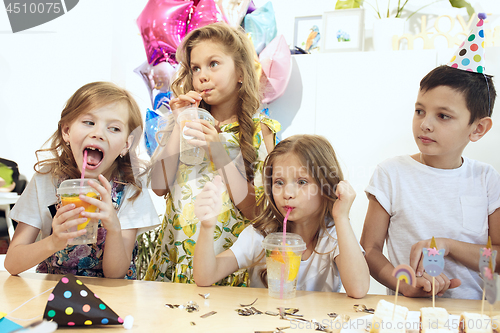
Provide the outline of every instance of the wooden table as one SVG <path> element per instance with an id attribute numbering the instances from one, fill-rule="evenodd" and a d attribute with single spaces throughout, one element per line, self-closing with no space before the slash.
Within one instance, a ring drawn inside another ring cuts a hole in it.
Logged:
<path id="1" fill-rule="evenodd" d="M 339 293 L 313 292 L 298 291 L 296 298 L 286 301 L 270 298 L 267 293 L 267 289 L 255 288 L 220 287 L 199 287 L 192 285 L 158 282 L 121 280 L 102 278 L 92 278 L 78 277 L 82 282 L 122 318 L 131 314 L 134 318 L 133 332 L 240 332 L 273 331 L 277 327 L 292 327 L 283 332 L 315 332 L 312 325 L 293 323 L 266 314 L 247 316 L 241 316 L 235 311 L 241 303 L 248 304 L 259 298 L 254 307 L 263 312 L 268 311 L 278 312 L 277 306 L 300 308 L 299 313 L 309 320 L 314 319 L 325 325 L 333 322 L 327 314 L 333 312 L 349 315 L 352 320 L 368 315 L 354 311 L 353 304 L 363 304 L 374 309 L 381 298 L 393 302 L 394 296 L 368 295 L 362 299 L 353 299 Z M 15 312 L 10 312 L 31 298 L 54 287 L 62 276 L 49 274 L 23 273 L 18 276 L 11 276 L 8 272 L 0 271 L 0 312 L 5 312 L 12 321 L 25 326 L 30 322 L 17 320 L 12 318 L 33 318 L 37 316 L 41 319 L 50 291 L 35 298 Z M 481 312 L 481 302 L 472 300 L 457 300 L 437 298 L 436 306 L 445 307 L 450 314 L 459 314 L 464 311 Z M 400 296 L 397 304 L 406 306 L 411 310 L 417 311 L 424 306 L 432 306 L 431 299 L 411 299 Z M 199 306 L 199 312 L 189 313 L 185 310 L 167 308 L 165 304 L 183 304 L 194 300 Z M 123 332 L 124 327 L 116 326 L 82 328 L 78 331 L 105 332 L 119 330 Z M 199 316 L 215 310 L 217 314 L 204 318 Z M 201 298 L 200 294 L 211 293 L 208 299 Z M 489 303 L 485 304 L 485 313 L 489 315 Z M 497 304 L 493 312 L 496 316 L 500 311 Z"/>

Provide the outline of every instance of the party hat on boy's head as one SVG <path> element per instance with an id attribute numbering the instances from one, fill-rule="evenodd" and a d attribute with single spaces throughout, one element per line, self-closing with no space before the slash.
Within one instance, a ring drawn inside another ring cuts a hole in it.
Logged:
<path id="1" fill-rule="evenodd" d="M 483 73 L 485 69 L 484 62 L 484 31 L 483 27 L 484 23 L 484 19 L 486 19 L 486 14 L 482 13 L 478 13 L 478 22 L 468 37 L 460 46 L 457 51 L 448 64 L 451 67 L 472 72 Z"/>
<path id="2" fill-rule="evenodd" d="M 125 320 L 120 317 L 110 308 L 94 293 L 88 288 L 77 278 L 71 274 L 66 274 L 58 283 L 50 295 L 44 313 L 44 319 L 53 320 L 60 326 L 79 326 L 102 325 L 111 325 L 122 324 L 125 328 L 130 329 L 133 324 L 133 317 L 127 316 Z"/>

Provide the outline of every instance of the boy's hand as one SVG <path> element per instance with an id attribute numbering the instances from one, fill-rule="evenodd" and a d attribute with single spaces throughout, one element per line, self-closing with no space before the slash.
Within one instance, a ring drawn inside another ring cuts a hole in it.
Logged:
<path id="1" fill-rule="evenodd" d="M 348 218 L 350 209 L 355 198 L 356 194 L 354 190 L 348 181 L 342 181 L 337 184 L 335 193 L 337 197 L 337 199 L 334 204 L 332 210 L 332 215 L 334 219 L 343 216 Z"/>
<path id="2" fill-rule="evenodd" d="M 102 185 L 99 184 L 93 181 L 89 181 L 89 185 L 97 191 L 100 195 L 100 200 L 98 199 L 89 197 L 82 194 L 79 196 L 81 200 L 97 207 L 99 211 L 94 213 L 84 211 L 80 214 L 85 217 L 97 220 L 101 220 L 102 226 L 106 229 L 107 233 L 121 233 L 121 225 L 117 216 L 116 210 L 114 209 L 111 197 L 111 186 L 108 180 L 103 175 L 99 175 L 98 178 Z"/>
<path id="3" fill-rule="evenodd" d="M 443 273 L 439 274 L 441 275 L 435 277 L 435 289 L 434 293 L 438 296 L 443 296 L 443 295 L 448 289 L 452 289 L 457 287 L 461 285 L 461 283 L 460 279 L 450 279 Z M 424 278 L 428 279 L 431 285 L 432 285 L 432 276 L 430 276 L 426 273 L 424 273 Z"/>
<path id="4" fill-rule="evenodd" d="M 417 277 L 416 280 L 416 286 L 414 287 L 405 283 L 400 283 L 400 290 L 403 295 L 407 297 L 431 297 L 432 295 L 431 291 L 432 289 L 432 283 L 424 277 Z"/>
<path id="5" fill-rule="evenodd" d="M 429 247 L 431 242 L 431 238 L 427 240 L 425 240 L 415 243 L 412 247 L 410 253 L 410 265 L 415 271 L 417 277 L 422 276 L 424 272 L 423 261 L 423 255 L 422 250 Z M 444 249 L 445 251 L 444 256 L 447 256 L 449 252 L 448 239 L 446 238 L 435 238 L 437 249 Z"/>
<path id="6" fill-rule="evenodd" d="M 401 293 L 405 296 L 410 297 L 432 297 L 432 276 L 430 276 L 425 272 L 422 277 L 417 277 L 416 282 L 416 287 L 412 287 L 412 286 L 405 283 L 404 286 L 400 284 Z M 461 285 L 461 281 L 458 279 L 448 279 L 443 273 L 436 277 L 435 278 L 435 289 L 434 294 L 437 294 L 437 296 L 442 296 L 448 289 L 452 289 L 457 287 Z"/>
<path id="7" fill-rule="evenodd" d="M 195 214 L 200 221 L 202 226 L 207 228 L 211 228 L 215 226 L 217 219 L 222 207 L 222 195 L 223 187 L 222 180 L 220 176 L 216 176 L 212 182 L 207 182 L 203 188 L 202 192 L 197 195 L 194 206 L 195 206 L 194 210 Z"/>
<path id="8" fill-rule="evenodd" d="M 58 251 L 66 248 L 69 239 L 75 238 L 82 235 L 86 233 L 85 229 L 74 231 L 76 232 L 68 232 L 69 229 L 87 221 L 87 218 L 80 218 L 72 219 L 79 216 L 84 209 L 83 207 L 74 208 L 76 207 L 73 203 L 68 205 L 62 206 L 57 210 L 56 214 L 53 219 L 52 224 L 52 233 L 51 237 L 55 251 Z"/>
<path id="9" fill-rule="evenodd" d="M 417 278 L 417 284 L 420 280 L 424 292 L 427 292 L 429 296 L 432 296 L 432 276 L 431 276 L 424 272 L 423 261 L 423 255 L 422 250 L 429 247 L 432 239 L 428 239 L 415 243 L 412 247 L 410 253 L 410 266 L 415 270 Z M 461 285 L 461 281 L 458 279 L 450 279 L 442 272 L 440 275 L 435 277 L 435 289 L 434 294 L 441 296 L 449 289 L 455 288 Z M 449 239 L 445 238 L 435 238 L 437 248 L 446 250 L 444 256 L 448 255 L 449 251 L 449 245 L 448 243 Z M 414 296 L 417 297 L 429 297 L 427 296 Z"/>

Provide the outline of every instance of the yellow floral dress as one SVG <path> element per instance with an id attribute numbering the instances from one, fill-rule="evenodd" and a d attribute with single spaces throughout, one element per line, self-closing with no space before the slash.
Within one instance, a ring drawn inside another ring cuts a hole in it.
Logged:
<path id="1" fill-rule="evenodd" d="M 206 182 L 211 181 L 218 173 L 206 155 L 204 161 L 198 165 L 186 165 L 179 161 L 179 165 L 176 176 L 176 182 L 171 187 L 166 202 L 166 210 L 159 235 L 157 244 L 144 280 L 157 281 L 169 281 L 183 283 L 194 283 L 193 276 L 193 254 L 199 232 L 199 221 L 194 213 L 194 202 L 197 194 L 201 192 Z M 241 232 L 250 223 L 236 207 L 229 197 L 227 190 L 224 190 L 222 194 L 223 209 L 218 218 L 214 234 L 214 251 L 218 254 L 230 248 Z M 261 129 L 262 124 L 266 124 L 274 134 L 282 128 L 277 121 L 268 118 L 260 113 L 253 116 L 255 127 L 253 143 L 257 153 L 257 158 L 254 164 L 254 179 L 256 199 L 259 200 L 263 193 L 262 175 L 263 163 L 267 153 Z M 239 166 L 237 157 L 240 153 L 239 140 L 238 136 L 239 126 L 238 122 L 235 122 L 221 126 L 219 136 L 228 154 L 238 167 L 244 173 L 241 157 Z M 218 282 L 219 285 L 248 286 L 248 272 L 243 269 Z M 173 128 L 173 123 L 167 131 L 168 136 Z"/>

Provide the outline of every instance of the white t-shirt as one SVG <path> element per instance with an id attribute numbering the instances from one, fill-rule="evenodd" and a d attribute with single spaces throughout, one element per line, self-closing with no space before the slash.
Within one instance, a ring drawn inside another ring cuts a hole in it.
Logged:
<path id="1" fill-rule="evenodd" d="M 448 238 L 464 242 L 478 244 L 486 244 L 488 239 L 488 216 L 500 207 L 500 176 L 491 165 L 463 157 L 463 165 L 455 169 L 439 169 L 427 166 L 416 161 L 408 155 L 387 159 L 377 166 L 366 192 L 373 195 L 390 216 L 390 220 L 386 241 L 389 259 L 394 266 L 401 264 L 409 264 L 411 246 L 415 243 L 435 237 Z M 477 271 L 468 268 L 449 257 L 445 257 L 444 274 L 449 278 L 459 278 L 462 286 L 446 291 L 443 297 L 478 299 L 482 298 L 482 283 Z"/>
<path id="2" fill-rule="evenodd" d="M 338 270 L 336 265 L 334 259 L 339 253 L 335 226 L 329 229 L 329 233 L 333 239 L 324 234 L 320 236 L 316 249 L 311 255 L 307 260 L 301 261 L 297 279 L 297 290 L 316 291 L 327 291 L 340 292 L 341 282 Z M 264 238 L 252 225 L 243 230 L 236 241 L 230 249 L 234 254 L 237 260 L 239 268 L 246 268 L 254 263 L 255 261 L 263 251 L 262 243 Z M 258 265 L 249 268 L 250 280 L 250 287 L 266 288 L 260 278 L 259 272 L 265 267 L 265 254 Z M 327 253 L 322 255 L 318 253 Z"/>
<path id="3" fill-rule="evenodd" d="M 51 174 L 42 174 L 36 173 L 13 208 L 10 214 L 11 219 L 16 221 L 25 223 L 41 230 L 42 238 L 48 237 L 51 233 L 52 221 L 52 216 L 48 207 L 57 203 L 56 189 L 56 181 Z M 159 219 L 147 189 L 148 188 L 144 188 L 138 197 L 133 201 L 128 200 L 134 193 L 132 186 L 127 186 L 125 190 L 126 191 L 120 208 L 117 213 L 122 229 L 129 229 L 138 228 L 137 236 L 138 235 L 153 228 L 159 224 Z"/>

